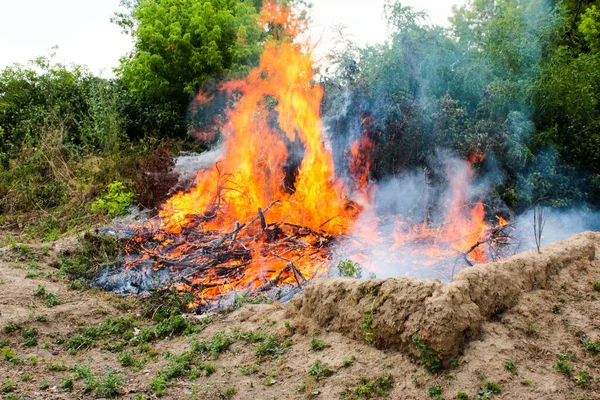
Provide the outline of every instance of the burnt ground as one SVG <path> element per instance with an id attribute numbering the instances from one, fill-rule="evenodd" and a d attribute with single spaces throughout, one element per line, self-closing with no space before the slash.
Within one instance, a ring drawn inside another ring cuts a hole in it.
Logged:
<path id="1" fill-rule="evenodd" d="M 365 342 L 323 330 L 312 332 L 297 319 L 287 319 L 281 304 L 244 304 L 239 308 L 214 314 L 196 324 L 178 322 L 161 330 L 151 320 L 142 316 L 137 300 L 73 285 L 51 266 L 61 248 L 72 246 L 74 242 L 65 241 L 44 246 L 4 248 L 0 250 L 0 341 L 3 349 L 0 358 L 0 399 L 79 399 L 115 397 L 125 399 L 152 399 L 159 391 L 166 399 L 354 399 L 383 396 L 395 399 L 455 399 L 460 391 L 472 398 L 525 399 L 600 399 L 600 349 L 582 344 L 588 337 L 591 344 L 600 337 L 600 293 L 594 289 L 593 281 L 600 280 L 600 261 L 567 267 L 549 280 L 546 288 L 521 295 L 516 305 L 483 323 L 479 333 L 466 344 L 462 353 L 450 366 L 436 373 L 425 371 L 419 360 L 393 349 L 379 350 Z M 145 334 L 160 331 L 157 337 Z"/>

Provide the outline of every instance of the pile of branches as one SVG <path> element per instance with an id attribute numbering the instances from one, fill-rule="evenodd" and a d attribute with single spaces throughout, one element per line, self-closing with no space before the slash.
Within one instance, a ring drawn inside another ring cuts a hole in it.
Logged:
<path id="1" fill-rule="evenodd" d="M 150 221 L 139 227 L 126 248 L 127 255 L 123 267 L 140 270 L 150 268 L 154 271 L 168 268 L 171 281 L 183 283 L 189 286 L 191 291 L 200 293 L 207 289 L 242 280 L 253 264 L 264 262 L 265 258 L 272 257 L 285 262 L 285 267 L 277 271 L 264 270 L 265 276 L 271 276 L 269 280 L 264 279 L 262 285 L 256 292 L 266 291 L 277 286 L 290 276 L 300 290 L 309 281 L 291 259 L 298 259 L 302 257 L 314 257 L 322 259 L 322 264 L 326 265 L 327 249 L 336 238 L 323 232 L 317 232 L 309 228 L 289 223 L 267 223 L 268 210 L 280 202 L 276 201 L 263 210 L 259 208 L 255 217 L 246 223 L 236 222 L 235 227 L 229 232 L 203 230 L 201 224 L 207 220 L 205 216 L 201 216 L 185 226 L 179 234 L 170 233 L 157 227 Z M 208 276 L 210 283 L 197 284 L 193 282 L 205 281 Z"/>

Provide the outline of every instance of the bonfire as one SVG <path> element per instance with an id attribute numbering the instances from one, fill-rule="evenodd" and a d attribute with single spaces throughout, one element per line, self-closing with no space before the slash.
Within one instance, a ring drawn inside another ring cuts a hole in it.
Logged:
<path id="1" fill-rule="evenodd" d="M 227 82 L 219 88 L 232 99 L 221 129 L 224 143 L 221 159 L 211 167 L 197 172 L 193 186 L 188 190 L 176 193 L 159 208 L 158 216 L 134 227 L 135 232 L 127 247 L 127 256 L 120 267 L 128 271 L 132 287 L 145 289 L 152 278 L 160 277 L 159 285 L 175 285 L 178 289 L 194 292 L 199 307 L 211 307 L 240 292 L 262 293 L 276 289 L 279 297 L 293 294 L 318 276 L 330 273 L 341 258 L 355 261 L 371 272 L 377 272 L 373 255 L 391 265 L 411 259 L 419 268 L 428 267 L 449 280 L 457 268 L 496 259 L 498 246 L 507 236 L 507 222 L 501 218 L 491 224 L 482 201 L 470 202 L 464 187 L 475 177 L 471 164 L 478 162 L 476 158 L 458 169 L 449 171 L 452 196 L 443 221 L 433 224 L 428 218 L 418 221 L 399 216 L 380 216 L 375 212 L 373 194 L 376 186 L 369 177 L 372 145 L 368 135 L 358 138 L 348 149 L 348 174 L 337 172 L 321 118 L 322 87 L 315 83 L 315 70 L 309 46 L 292 39 L 302 30 L 302 24 L 287 7 L 274 3 L 267 3 L 262 12 L 262 24 L 277 27 L 282 33 L 266 44 L 259 65 L 243 80 Z M 196 99 L 200 106 L 213 101 L 213 95 L 201 92 Z"/>

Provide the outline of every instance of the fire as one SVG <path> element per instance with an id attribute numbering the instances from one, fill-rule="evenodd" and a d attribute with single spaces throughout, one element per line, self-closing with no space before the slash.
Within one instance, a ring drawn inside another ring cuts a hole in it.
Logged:
<path id="1" fill-rule="evenodd" d="M 477 262 L 487 261 L 486 246 L 490 230 L 485 221 L 486 214 L 482 203 L 469 204 L 465 189 L 475 175 L 470 167 L 449 171 L 451 195 L 443 224 L 432 224 L 428 220 L 412 223 L 401 218 L 394 222 L 391 234 L 384 234 L 380 226 L 385 222 L 374 210 L 372 196 L 375 186 L 369 180 L 374 144 L 365 135 L 350 146 L 349 153 L 353 185 L 349 185 L 336 175 L 332 154 L 324 137 L 320 113 L 323 88 L 314 82 L 313 63 L 304 46 L 289 39 L 301 31 L 302 24 L 288 7 L 268 1 L 264 7 L 261 20 L 264 25 L 281 27 L 290 38 L 267 42 L 258 66 L 245 79 L 224 84 L 221 89 L 237 101 L 227 112 L 223 127 L 224 147 L 221 159 L 214 167 L 198 172 L 193 189 L 175 194 L 159 209 L 160 227 L 146 225 L 131 242 L 125 267 L 146 272 L 166 270 L 182 282 L 180 289 L 195 291 L 203 303 L 240 290 L 265 290 L 285 283 L 301 286 L 314 276 L 327 271 L 334 258 L 329 249 L 336 239 L 352 245 L 345 246 L 351 257 L 369 266 L 369 246 L 375 246 L 379 255 L 392 263 L 408 256 L 414 243 L 420 243 L 421 265 L 430 265 L 450 257 L 463 256 Z M 211 101 L 212 97 L 200 93 L 196 99 L 201 103 Z"/>

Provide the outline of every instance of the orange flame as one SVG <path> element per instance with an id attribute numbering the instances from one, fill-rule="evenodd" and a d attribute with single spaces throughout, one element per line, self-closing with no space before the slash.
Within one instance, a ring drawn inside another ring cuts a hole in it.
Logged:
<path id="1" fill-rule="evenodd" d="M 475 175 L 470 167 L 452 171 L 450 183 L 452 195 L 444 223 L 436 228 L 430 227 L 428 220 L 415 225 L 398 219 L 391 236 L 383 237 L 378 228 L 379 219 L 373 208 L 371 195 L 376 187 L 369 181 L 369 172 L 373 164 L 371 156 L 374 145 L 365 135 L 350 146 L 350 169 L 354 181 L 355 197 L 359 196 L 364 208 L 350 200 L 350 189 L 336 176 L 332 154 L 324 137 L 320 113 L 323 88 L 314 83 L 313 63 L 303 46 L 290 40 L 272 40 L 266 44 L 258 66 L 243 80 L 226 83 L 221 88 L 236 97 L 236 102 L 227 112 L 227 121 L 223 127 L 224 145 L 222 158 L 214 167 L 197 173 L 195 185 L 190 191 L 176 193 L 159 210 L 163 231 L 153 236 L 167 255 L 146 248 L 140 237 L 131 242 L 144 254 L 128 266 L 141 261 L 159 260 L 153 268 L 163 268 L 171 260 L 192 260 L 211 266 L 211 257 L 201 252 L 193 252 L 194 243 L 174 241 L 171 237 L 189 232 L 202 232 L 216 242 L 230 231 L 230 249 L 244 255 L 220 264 L 221 271 L 227 270 L 226 278 L 209 268 L 202 274 L 193 276 L 187 283 L 201 288 L 201 298 L 213 298 L 241 288 L 253 290 L 274 281 L 289 283 L 314 276 L 332 259 L 323 244 L 332 238 L 352 233 L 358 242 L 368 245 L 387 243 L 384 257 L 393 258 L 410 248 L 410 244 L 420 241 L 429 243 L 421 253 L 432 259 L 422 264 L 433 264 L 437 260 L 468 252 L 471 259 L 481 262 L 486 260 L 485 247 L 473 246 L 483 241 L 487 234 L 484 206 L 480 201 L 470 206 L 466 197 L 466 188 Z M 263 9 L 261 20 L 264 25 L 281 27 L 292 37 L 301 31 L 303 25 L 287 7 L 268 0 Z M 295 227 L 294 246 L 268 239 L 269 235 L 292 237 L 282 232 L 284 225 Z M 287 164 L 299 147 L 303 157 L 291 175 Z M 235 240 L 239 225 L 244 224 L 246 241 Z M 362 262 L 369 262 L 365 252 L 357 251 L 351 257 Z M 196 98 L 203 104 L 213 98 L 201 92 Z M 249 264 L 242 275 L 235 271 L 241 267 Z M 268 214 L 259 209 L 269 206 Z M 481 160 L 483 156 L 477 155 L 472 161 Z M 257 212 L 262 222 L 258 227 Z"/>

